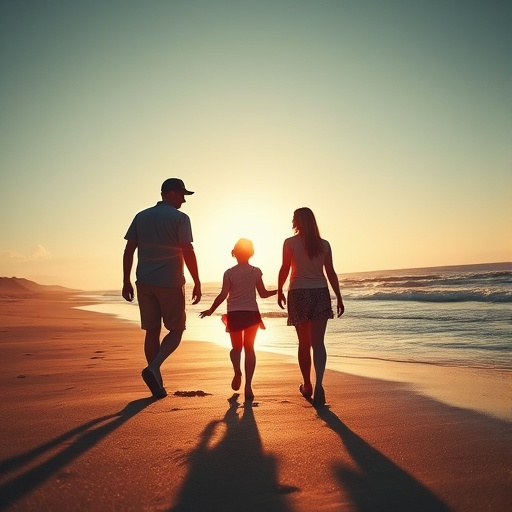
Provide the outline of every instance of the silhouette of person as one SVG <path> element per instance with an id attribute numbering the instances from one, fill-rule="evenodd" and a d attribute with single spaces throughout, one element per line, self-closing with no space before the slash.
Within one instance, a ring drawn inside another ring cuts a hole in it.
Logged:
<path id="1" fill-rule="evenodd" d="M 311 209 L 304 207 L 295 210 L 292 222 L 295 235 L 285 240 L 283 245 L 282 262 L 278 278 L 278 303 L 282 310 L 287 305 L 288 312 L 287 325 L 295 327 L 298 338 L 298 360 L 303 379 L 299 389 L 303 396 L 309 399 L 313 396 L 313 405 L 325 405 L 323 381 L 327 357 L 324 338 L 328 319 L 334 318 L 327 281 L 328 280 L 337 298 L 337 316 L 339 317 L 345 312 L 337 275 L 333 267 L 332 252 L 329 242 L 321 238 L 315 217 Z M 311 379 L 311 350 L 313 354 L 313 361 L 316 377 L 314 395 Z M 291 271 L 287 300 L 284 294 L 283 287 Z"/>
<path id="2" fill-rule="evenodd" d="M 223 278 L 223 284 L 220 292 L 209 309 L 201 312 L 200 317 L 210 316 L 223 302 L 227 297 L 227 314 L 222 317 L 231 338 L 232 349 L 229 354 L 234 370 L 234 375 L 231 385 L 232 389 L 236 391 L 240 389 L 242 376 L 241 367 L 241 354 L 243 348 L 245 356 L 245 381 L 244 394 L 246 400 L 254 400 L 252 381 L 256 364 L 256 357 L 254 349 L 254 342 L 259 327 L 265 329 L 256 300 L 256 289 L 261 298 L 267 298 L 277 294 L 277 290 L 267 290 L 262 279 L 262 273 L 260 269 L 249 264 L 249 260 L 254 254 L 253 244 L 250 240 L 241 238 L 235 245 L 232 251 L 232 256 L 236 258 L 238 264 L 225 271 Z"/>
<path id="3" fill-rule="evenodd" d="M 184 287 L 185 283 L 184 264 L 186 265 L 194 282 L 192 294 L 192 303 L 197 304 L 201 298 L 201 286 L 196 258 L 192 243 L 192 231 L 189 217 L 178 209 L 186 202 L 185 197 L 194 193 L 187 190 L 182 180 L 177 178 L 168 178 L 161 186 L 161 200 L 157 204 L 138 213 L 133 220 L 125 236 L 126 242 L 123 258 L 123 281 L 122 296 L 129 302 L 133 301 L 135 293 L 130 279 L 135 250 L 137 249 L 136 285 L 141 321 L 141 328 L 146 331 L 145 335 L 144 350 L 148 365 L 142 372 L 142 377 L 154 397 L 164 398 L 167 394 L 163 384 L 160 368 L 162 364 L 179 346 L 186 323 Z M 162 321 L 168 332 L 160 342 Z"/>

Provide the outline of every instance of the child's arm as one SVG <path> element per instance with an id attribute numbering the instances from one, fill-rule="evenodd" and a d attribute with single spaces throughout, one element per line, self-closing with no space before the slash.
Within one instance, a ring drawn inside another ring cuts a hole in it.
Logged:
<path id="1" fill-rule="evenodd" d="M 273 296 L 277 294 L 277 290 L 268 290 L 266 289 L 261 276 L 260 275 L 256 282 L 256 288 L 260 297 L 263 298 L 267 298 Z"/>
<path id="2" fill-rule="evenodd" d="M 214 311 L 218 308 L 227 297 L 229 292 L 229 281 L 226 275 L 224 275 L 223 284 L 222 288 L 219 294 L 215 299 L 211 307 L 207 310 L 203 311 L 199 314 L 200 318 L 205 318 L 203 317 L 212 315 Z"/>

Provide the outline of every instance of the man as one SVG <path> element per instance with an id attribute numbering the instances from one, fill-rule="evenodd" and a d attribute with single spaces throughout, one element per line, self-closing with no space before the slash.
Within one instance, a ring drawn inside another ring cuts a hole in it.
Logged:
<path id="1" fill-rule="evenodd" d="M 123 283 L 122 296 L 129 302 L 133 301 L 135 293 L 130 279 L 135 249 L 137 249 L 138 260 L 136 272 L 136 286 L 141 319 L 141 328 L 146 331 L 144 349 L 148 365 L 142 372 L 142 378 L 154 396 L 163 399 L 167 394 L 163 384 L 160 368 L 162 363 L 179 347 L 186 322 L 184 287 L 185 283 L 184 262 L 194 282 L 191 303 L 196 304 L 201 300 L 201 284 L 199 278 L 196 256 L 192 244 L 192 231 L 189 217 L 179 209 L 185 201 L 185 196 L 194 193 L 187 190 L 182 180 L 177 178 L 171 178 L 164 181 L 161 188 L 161 200 L 154 206 L 137 213 L 124 237 L 127 241 L 123 257 Z M 168 331 L 160 344 L 161 326 L 162 322 Z"/>

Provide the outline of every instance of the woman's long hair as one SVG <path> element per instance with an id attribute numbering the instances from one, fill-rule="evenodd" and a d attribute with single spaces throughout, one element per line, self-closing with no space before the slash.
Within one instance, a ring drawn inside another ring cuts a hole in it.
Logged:
<path id="1" fill-rule="evenodd" d="M 322 243 L 318 226 L 312 210 L 306 207 L 303 207 L 298 209 L 294 212 L 292 224 L 294 231 L 304 240 L 305 248 L 309 258 L 313 258 L 322 255 L 324 251 L 324 247 Z"/>

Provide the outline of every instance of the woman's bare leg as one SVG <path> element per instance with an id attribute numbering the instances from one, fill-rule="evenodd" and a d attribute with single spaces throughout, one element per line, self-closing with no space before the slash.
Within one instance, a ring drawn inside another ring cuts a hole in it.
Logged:
<path id="1" fill-rule="evenodd" d="M 302 374 L 303 382 L 301 389 L 301 393 L 306 397 L 310 398 L 313 392 L 311 380 L 311 348 L 310 325 L 310 321 L 296 326 L 296 330 L 299 344 L 298 351 L 298 361 L 300 370 Z"/>
<path id="2" fill-rule="evenodd" d="M 327 319 L 314 319 L 310 321 L 311 344 L 313 351 L 313 362 L 315 370 L 316 378 L 314 398 L 314 402 L 319 405 L 325 404 L 325 394 L 323 388 L 323 379 L 326 367 L 327 355 L 324 340 L 327 323 Z"/>

